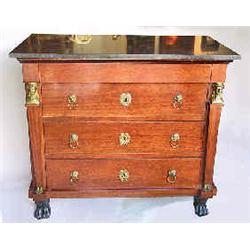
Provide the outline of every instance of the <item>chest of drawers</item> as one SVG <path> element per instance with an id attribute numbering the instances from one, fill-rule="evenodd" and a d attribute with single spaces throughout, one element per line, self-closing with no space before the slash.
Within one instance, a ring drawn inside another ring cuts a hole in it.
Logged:
<path id="1" fill-rule="evenodd" d="M 32 35 L 9 54 L 22 62 L 23 72 L 23 80 L 25 84 L 27 114 L 29 129 L 32 175 L 32 180 L 28 194 L 36 203 L 35 215 L 36 219 L 49 218 L 51 211 L 49 198 L 102 197 L 145 197 L 168 196 L 194 196 L 195 213 L 201 217 L 209 213 L 205 202 L 216 194 L 216 187 L 213 181 L 214 162 L 216 151 L 217 134 L 223 100 L 223 92 L 227 64 L 235 59 L 239 59 L 239 55 L 209 37 L 145 36 L 87 36 L 53 35 Z"/>

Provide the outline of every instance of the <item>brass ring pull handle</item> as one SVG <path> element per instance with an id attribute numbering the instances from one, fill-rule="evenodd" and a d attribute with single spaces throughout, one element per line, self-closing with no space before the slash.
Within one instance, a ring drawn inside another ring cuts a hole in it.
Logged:
<path id="1" fill-rule="evenodd" d="M 119 137 L 120 146 L 121 145 L 128 145 L 130 143 L 131 139 L 130 135 L 127 133 L 121 133 Z"/>
<path id="2" fill-rule="evenodd" d="M 70 175 L 70 182 L 73 183 L 77 182 L 79 179 L 79 172 L 75 170 L 71 172 Z"/>
<path id="3" fill-rule="evenodd" d="M 173 148 L 178 148 L 179 147 L 180 135 L 177 133 L 175 133 L 171 135 L 170 140 L 170 146 Z"/>
<path id="4" fill-rule="evenodd" d="M 112 35 L 112 40 L 117 40 L 120 36 L 121 35 Z"/>
<path id="5" fill-rule="evenodd" d="M 176 182 L 176 170 L 172 169 L 170 169 L 169 171 L 168 169 L 167 178 L 167 182 L 171 183 L 172 184 Z"/>
<path id="6" fill-rule="evenodd" d="M 120 96 L 120 104 L 125 107 L 127 107 L 131 104 L 132 100 L 132 97 L 130 93 L 122 93 Z"/>
<path id="7" fill-rule="evenodd" d="M 92 36 L 90 35 L 72 35 L 69 39 L 73 42 L 77 44 L 89 44 L 92 39 Z"/>
<path id="8" fill-rule="evenodd" d="M 178 95 L 174 96 L 173 101 L 173 107 L 179 109 L 182 107 L 183 101 L 183 96 L 180 94 L 176 94 Z"/>
<path id="9" fill-rule="evenodd" d="M 69 137 L 69 147 L 73 149 L 77 148 L 79 143 L 78 142 L 78 135 L 74 133 L 71 133 Z"/>
<path id="10" fill-rule="evenodd" d="M 75 109 L 77 105 L 77 96 L 75 95 L 68 95 L 67 99 L 68 103 L 68 108 L 71 109 Z"/>
<path id="11" fill-rule="evenodd" d="M 121 182 L 127 182 L 129 178 L 129 172 L 125 169 L 121 169 L 123 170 L 120 170 L 119 174 L 119 178 Z"/>

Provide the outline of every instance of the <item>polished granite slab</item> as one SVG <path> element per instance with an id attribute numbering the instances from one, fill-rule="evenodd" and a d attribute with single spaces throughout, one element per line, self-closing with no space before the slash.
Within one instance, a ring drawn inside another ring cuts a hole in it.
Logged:
<path id="1" fill-rule="evenodd" d="M 176 61 L 185 61 L 189 62 L 196 61 L 223 61 L 228 62 L 236 59 L 240 59 L 240 55 L 220 43 L 212 38 L 207 36 L 159 36 L 125 35 L 83 35 L 79 36 L 73 35 L 60 35 L 38 34 L 32 34 L 12 51 L 8 56 L 23 60 L 44 60 L 48 59 L 59 60 L 119 60 L 153 60 Z"/>

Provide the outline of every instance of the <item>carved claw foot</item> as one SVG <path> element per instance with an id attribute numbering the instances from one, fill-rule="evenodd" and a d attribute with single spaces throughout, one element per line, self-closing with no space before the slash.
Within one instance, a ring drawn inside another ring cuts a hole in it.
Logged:
<path id="1" fill-rule="evenodd" d="M 39 220 L 41 219 L 45 219 L 49 218 L 51 214 L 50 201 L 51 200 L 47 199 L 42 201 L 37 201 L 35 202 L 36 206 L 35 212 L 34 213 L 34 217 Z"/>
<path id="2" fill-rule="evenodd" d="M 201 217 L 201 216 L 205 216 L 208 215 L 209 212 L 208 211 L 207 204 L 206 206 L 207 199 L 202 198 L 204 199 L 197 197 L 199 196 L 195 196 L 194 199 L 194 203 L 193 203 L 195 211 L 195 214 Z"/>

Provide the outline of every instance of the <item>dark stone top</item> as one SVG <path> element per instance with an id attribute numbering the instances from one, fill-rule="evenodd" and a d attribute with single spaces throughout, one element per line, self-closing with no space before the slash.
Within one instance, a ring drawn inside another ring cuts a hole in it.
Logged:
<path id="1" fill-rule="evenodd" d="M 240 59 L 240 55 L 208 36 L 159 36 L 125 35 L 84 35 L 80 36 L 70 35 L 59 35 L 37 34 L 32 34 L 10 53 L 10 57 L 14 57 L 20 60 L 38 59 L 39 60 L 43 59 L 66 60 L 149 60 L 180 61 L 198 61 L 231 61 L 235 59 Z"/>

